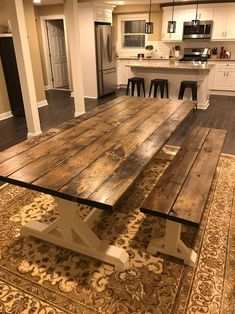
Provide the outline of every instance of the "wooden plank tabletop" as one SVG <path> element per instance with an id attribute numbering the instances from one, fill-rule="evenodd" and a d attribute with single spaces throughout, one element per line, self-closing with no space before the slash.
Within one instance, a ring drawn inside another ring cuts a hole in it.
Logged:
<path id="1" fill-rule="evenodd" d="M 161 149 L 171 135 L 181 123 L 190 113 L 196 102 L 179 100 L 161 99 L 155 99 L 123 96 L 80 117 L 63 124 L 60 128 L 53 129 L 41 136 L 20 143 L 0 153 L 0 180 L 43 192 L 66 199 L 104 209 L 113 209 L 132 185 L 157 152 Z"/>

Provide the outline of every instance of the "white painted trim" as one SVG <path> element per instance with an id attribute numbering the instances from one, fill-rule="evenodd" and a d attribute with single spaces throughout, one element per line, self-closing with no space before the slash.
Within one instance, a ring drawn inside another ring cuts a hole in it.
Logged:
<path id="1" fill-rule="evenodd" d="M 0 33 L 0 37 L 12 37 L 12 33 L 2 33 L 1 35 Z"/>
<path id="2" fill-rule="evenodd" d="M 86 113 L 85 111 L 80 111 L 82 112 L 75 112 L 74 115 L 75 118 Z"/>
<path id="3" fill-rule="evenodd" d="M 42 132 L 32 133 L 33 132 L 28 132 L 27 135 L 28 140 L 29 139 L 39 135 L 43 133 Z"/>
<path id="4" fill-rule="evenodd" d="M 84 98 L 94 99 L 98 99 L 98 97 L 90 96 L 84 96 Z"/>
<path id="5" fill-rule="evenodd" d="M 7 119 L 13 116 L 11 111 L 6 112 L 2 113 L 0 115 L 0 121 L 3 120 Z"/>
<path id="6" fill-rule="evenodd" d="M 199 109 L 206 110 L 209 106 L 210 102 L 209 104 L 209 100 L 207 100 L 205 104 L 199 104 L 198 102 L 197 107 Z"/>
<path id="7" fill-rule="evenodd" d="M 48 103 L 46 99 L 43 100 L 38 102 L 37 103 L 38 108 L 40 108 L 48 105 Z"/>
<path id="8" fill-rule="evenodd" d="M 211 95 L 215 95 L 230 96 L 235 96 L 235 91 L 230 91 L 216 90 L 211 90 L 210 93 Z"/>
<path id="9" fill-rule="evenodd" d="M 65 44 L 66 50 L 67 64 L 68 74 L 69 88 L 71 88 L 71 83 L 70 79 L 71 75 L 70 62 L 69 58 L 70 58 L 68 51 L 68 46 L 67 33 L 65 20 L 65 16 L 63 15 L 49 15 L 47 16 L 40 16 L 40 21 L 42 37 L 43 47 L 43 51 L 45 59 L 46 70 L 48 85 L 48 89 L 53 89 L 53 86 L 51 72 L 49 54 L 48 52 L 49 50 L 47 38 L 46 25 L 46 21 L 48 20 L 52 20 L 59 19 L 63 20 L 64 31 L 65 37 Z"/>
<path id="10" fill-rule="evenodd" d="M 74 92 L 72 91 L 70 95 L 70 97 L 74 97 Z"/>
<path id="11" fill-rule="evenodd" d="M 44 90 L 49 90 L 50 89 L 49 85 L 45 85 L 47 86 L 44 86 Z"/>
<path id="12" fill-rule="evenodd" d="M 122 47 L 122 21 L 135 20 L 144 19 L 142 20 L 148 21 L 148 14 L 146 13 L 137 13 L 133 14 L 129 13 L 131 14 L 122 14 L 118 15 L 117 24 L 118 29 L 117 44 L 117 50 L 119 53 L 123 53 L 127 52 L 135 54 L 135 51 L 141 52 L 139 53 L 145 52 L 145 47 L 140 48 L 142 47 L 126 48 Z M 144 44 L 147 44 L 148 39 L 148 35 L 146 35 L 146 43 Z"/>
<path id="13" fill-rule="evenodd" d="M 69 87 L 68 89 L 64 88 L 55 88 L 52 90 L 63 91 L 68 91 L 69 92 L 70 91 Z"/>

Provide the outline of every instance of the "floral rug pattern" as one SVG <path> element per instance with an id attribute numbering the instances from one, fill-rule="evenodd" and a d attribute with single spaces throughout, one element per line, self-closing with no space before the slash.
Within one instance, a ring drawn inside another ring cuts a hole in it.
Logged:
<path id="1" fill-rule="evenodd" d="M 196 268 L 185 266 L 181 260 L 161 254 L 152 256 L 145 252 L 151 238 L 164 235 L 164 219 L 144 215 L 139 212 L 139 207 L 169 163 L 171 161 L 156 157 L 146 170 L 118 211 L 111 214 L 103 212 L 95 224 L 93 229 L 101 239 L 127 250 L 130 257 L 130 267 L 125 271 L 118 271 L 112 266 L 78 253 L 61 248 L 37 239 L 20 236 L 20 227 L 32 219 L 47 223 L 58 217 L 56 200 L 52 196 L 7 184 L 0 188 L 0 313 L 35 313 L 46 314 L 69 313 L 73 314 L 112 313 L 124 314 L 129 313 L 141 314 L 180 313 L 234 313 L 235 300 L 234 268 L 235 264 L 235 227 L 233 223 L 235 216 L 234 198 L 235 180 L 235 157 L 223 155 L 220 159 L 200 229 L 183 227 L 182 240 L 200 254 Z M 92 208 L 78 204 L 78 209 L 84 218 Z"/>

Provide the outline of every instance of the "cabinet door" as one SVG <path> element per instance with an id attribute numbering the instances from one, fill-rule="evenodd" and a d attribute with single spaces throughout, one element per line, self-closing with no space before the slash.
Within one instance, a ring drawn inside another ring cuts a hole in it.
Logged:
<path id="1" fill-rule="evenodd" d="M 168 8 L 168 10 L 163 10 L 162 27 L 162 41 L 169 41 L 170 39 L 170 35 L 172 34 L 167 33 L 168 23 L 169 20 L 171 20 L 171 12 Z"/>
<path id="2" fill-rule="evenodd" d="M 175 41 L 182 41 L 183 33 L 183 25 L 185 18 L 185 11 L 183 10 L 175 10 L 174 17 L 173 17 L 176 22 L 176 32 L 171 34 L 170 35 L 170 40 Z"/>
<path id="3" fill-rule="evenodd" d="M 213 89 L 218 90 L 224 90 L 225 86 L 226 74 L 226 66 L 222 65 L 217 65 L 219 66 L 216 66 L 214 77 Z"/>
<path id="4" fill-rule="evenodd" d="M 214 15 L 213 19 L 214 21 L 213 25 L 212 38 L 210 38 L 216 40 L 219 39 L 225 39 L 226 35 L 227 19 L 228 14 L 229 10 L 227 8 L 223 8 L 219 7 L 220 8 L 214 8 Z"/>
<path id="5" fill-rule="evenodd" d="M 213 8 L 199 8 L 199 12 L 198 16 L 200 20 L 213 20 Z"/>
<path id="6" fill-rule="evenodd" d="M 117 67 L 117 80 L 118 86 L 122 85 L 126 85 L 127 83 L 128 78 L 131 76 L 131 72 L 129 67 L 125 66 L 128 64 L 129 64 L 129 60 L 118 60 Z"/>
<path id="7" fill-rule="evenodd" d="M 227 27 L 225 33 L 226 40 L 227 39 L 235 39 L 235 8 L 232 8 L 230 7 L 227 14 Z"/>
<path id="8" fill-rule="evenodd" d="M 235 91 L 235 66 L 229 66 L 229 68 L 226 73 L 225 90 Z"/>

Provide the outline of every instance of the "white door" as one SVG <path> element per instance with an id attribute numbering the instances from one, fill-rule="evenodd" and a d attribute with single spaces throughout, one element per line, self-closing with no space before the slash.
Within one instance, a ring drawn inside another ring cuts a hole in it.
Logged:
<path id="1" fill-rule="evenodd" d="M 48 40 L 49 52 L 51 67 L 53 87 L 55 88 L 64 87 L 68 87 L 68 77 L 67 62 L 66 51 L 65 40 L 63 20 L 48 20 L 46 21 Z"/>

